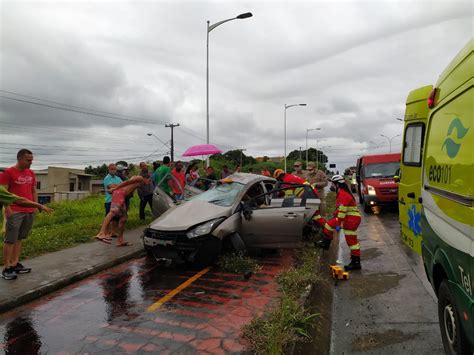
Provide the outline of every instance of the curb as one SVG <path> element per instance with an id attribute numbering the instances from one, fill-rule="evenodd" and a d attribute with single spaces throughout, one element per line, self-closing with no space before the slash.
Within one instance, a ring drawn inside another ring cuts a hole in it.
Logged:
<path id="1" fill-rule="evenodd" d="M 41 286 L 28 292 L 13 299 L 7 300 L 4 302 L 0 303 L 0 314 L 11 310 L 19 306 L 30 302 L 67 286 L 95 274 L 143 254 L 145 250 L 141 249 L 129 253 L 108 261 L 101 263 L 80 271 L 63 277 L 47 284 Z"/>
<path id="2" fill-rule="evenodd" d="M 319 314 L 314 325 L 310 331 L 311 341 L 298 341 L 293 343 L 289 348 L 289 354 L 296 355 L 321 354 L 328 354 L 330 350 L 331 340 L 332 316 L 334 289 L 334 281 L 331 276 L 329 270 L 329 266 L 336 263 L 340 238 L 334 239 L 328 252 L 320 249 L 320 261 L 319 265 L 315 265 L 315 269 L 323 278 L 317 283 L 310 285 L 310 289 L 302 295 L 304 308 L 313 310 L 311 311 Z"/>

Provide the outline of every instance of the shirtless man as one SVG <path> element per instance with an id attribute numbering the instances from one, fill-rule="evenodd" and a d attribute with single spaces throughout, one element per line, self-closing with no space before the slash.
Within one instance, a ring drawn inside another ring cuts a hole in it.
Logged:
<path id="1" fill-rule="evenodd" d="M 127 218 L 127 211 L 125 203 L 126 197 L 130 195 L 143 183 L 149 183 L 149 180 L 144 178 L 141 176 L 135 176 L 117 185 L 113 184 L 109 185 L 109 192 L 112 193 L 112 199 L 110 211 L 104 219 L 100 230 L 98 234 L 95 238 L 110 245 L 111 240 L 107 235 L 107 229 L 109 224 L 114 217 L 120 217 L 118 227 L 117 246 L 130 246 L 131 243 L 124 241 L 124 229 Z"/>

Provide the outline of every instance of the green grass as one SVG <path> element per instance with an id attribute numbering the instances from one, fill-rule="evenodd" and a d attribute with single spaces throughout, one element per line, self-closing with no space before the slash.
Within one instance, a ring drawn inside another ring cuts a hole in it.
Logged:
<path id="1" fill-rule="evenodd" d="M 319 254 L 313 246 L 306 245 L 304 248 L 298 250 L 297 257 L 297 266 L 284 271 L 279 274 L 277 279 L 281 292 L 281 298 L 279 304 L 269 313 L 259 318 L 254 318 L 251 323 L 243 327 L 243 337 L 249 342 L 252 352 L 258 354 L 280 354 L 284 353 L 286 347 L 293 341 L 304 339 L 310 339 L 309 330 L 313 323 L 313 318 L 319 315 L 312 312 L 303 306 L 301 297 L 308 285 L 316 283 L 319 277 L 316 271 L 316 265 L 318 264 Z"/>
<path id="2" fill-rule="evenodd" d="M 76 201 L 67 201 L 52 203 L 47 205 L 55 210 L 50 216 L 43 213 L 36 214 L 32 232 L 28 238 L 23 242 L 22 258 L 28 258 L 55 251 L 71 247 L 75 245 L 93 241 L 93 236 L 95 236 L 99 230 L 105 212 L 104 207 L 104 197 L 95 195 Z M 151 214 L 148 207 L 146 221 L 141 221 L 138 216 L 139 200 L 136 195 L 131 201 L 129 216 L 125 229 L 132 229 L 148 223 L 152 220 Z M 0 254 L 0 262 L 3 262 L 3 258 Z M 3 252 L 3 243 L 0 248 Z"/>
<path id="3" fill-rule="evenodd" d="M 248 272 L 254 273 L 261 269 L 256 260 L 250 257 L 241 254 L 237 254 L 233 253 L 234 254 L 227 254 L 220 256 L 217 263 L 221 270 L 225 272 L 240 274 Z"/>

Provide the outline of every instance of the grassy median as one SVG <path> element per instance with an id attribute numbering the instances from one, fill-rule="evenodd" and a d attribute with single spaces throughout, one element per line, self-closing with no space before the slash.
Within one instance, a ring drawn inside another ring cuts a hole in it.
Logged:
<path id="1" fill-rule="evenodd" d="M 280 273 L 277 279 L 281 293 L 280 301 L 278 305 L 260 318 L 254 318 L 251 323 L 243 327 L 243 336 L 249 343 L 252 352 L 258 354 L 280 354 L 285 353 L 291 343 L 297 341 L 311 341 L 310 330 L 314 325 L 315 319 L 318 315 L 304 305 L 304 295 L 310 285 L 316 285 L 322 276 L 318 275 L 320 252 L 310 243 L 306 243 L 303 247 L 296 251 L 296 265 Z M 327 208 L 326 216 L 331 216 L 335 207 L 335 192 L 329 192 L 326 197 Z"/>
<path id="2" fill-rule="evenodd" d="M 55 210 L 50 216 L 40 212 L 36 215 L 32 232 L 28 239 L 23 242 L 23 247 L 22 258 L 27 258 L 67 248 L 79 244 L 93 241 L 93 238 L 99 230 L 105 212 L 104 207 L 104 196 L 93 195 L 81 200 L 57 202 L 47 205 Z M 153 219 L 148 207 L 145 221 L 140 220 L 138 215 L 139 203 L 139 199 L 136 195 L 131 201 L 128 221 L 125 229 L 132 229 L 148 223 Z M 3 263 L 2 254 L 0 254 L 0 263 Z M 3 220 L 0 219 L 0 225 L 3 225 Z M 3 242 L 0 248 L 3 252 Z"/>

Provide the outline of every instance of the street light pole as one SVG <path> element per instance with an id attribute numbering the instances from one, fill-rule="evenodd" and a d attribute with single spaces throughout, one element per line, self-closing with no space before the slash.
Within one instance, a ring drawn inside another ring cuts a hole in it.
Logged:
<path id="1" fill-rule="evenodd" d="M 308 164 L 308 132 L 313 131 L 317 131 L 322 129 L 320 128 L 310 128 L 306 129 L 306 168 Z"/>
<path id="2" fill-rule="evenodd" d="M 307 104 L 303 103 L 301 104 L 291 104 L 289 105 L 285 104 L 284 117 L 284 171 L 286 174 L 287 170 L 287 160 L 286 158 L 287 154 L 286 133 L 286 110 L 289 108 L 296 106 L 307 106 Z"/>
<path id="3" fill-rule="evenodd" d="M 378 153 L 379 144 L 372 141 L 370 141 L 368 142 L 372 144 L 376 146 L 375 147 L 376 153 Z"/>
<path id="4" fill-rule="evenodd" d="M 209 34 L 212 30 L 226 22 L 238 19 L 244 19 L 254 16 L 249 12 L 243 13 L 233 18 L 227 19 L 216 23 L 211 25 L 208 19 L 207 24 L 206 55 L 206 143 L 208 144 L 210 143 L 209 134 Z M 209 155 L 207 158 L 207 165 L 209 165 Z"/>
<path id="5" fill-rule="evenodd" d="M 389 141 L 389 151 L 391 154 L 391 144 L 393 139 L 400 136 L 400 134 L 394 136 L 390 138 L 388 136 L 381 134 L 380 136 L 387 138 Z"/>
<path id="6" fill-rule="evenodd" d="M 317 157 L 316 161 L 317 159 L 318 168 L 319 170 L 319 147 L 318 149 L 319 145 L 319 142 L 325 141 L 328 139 L 318 139 L 320 140 L 316 140 L 316 147 L 317 153 Z"/>

